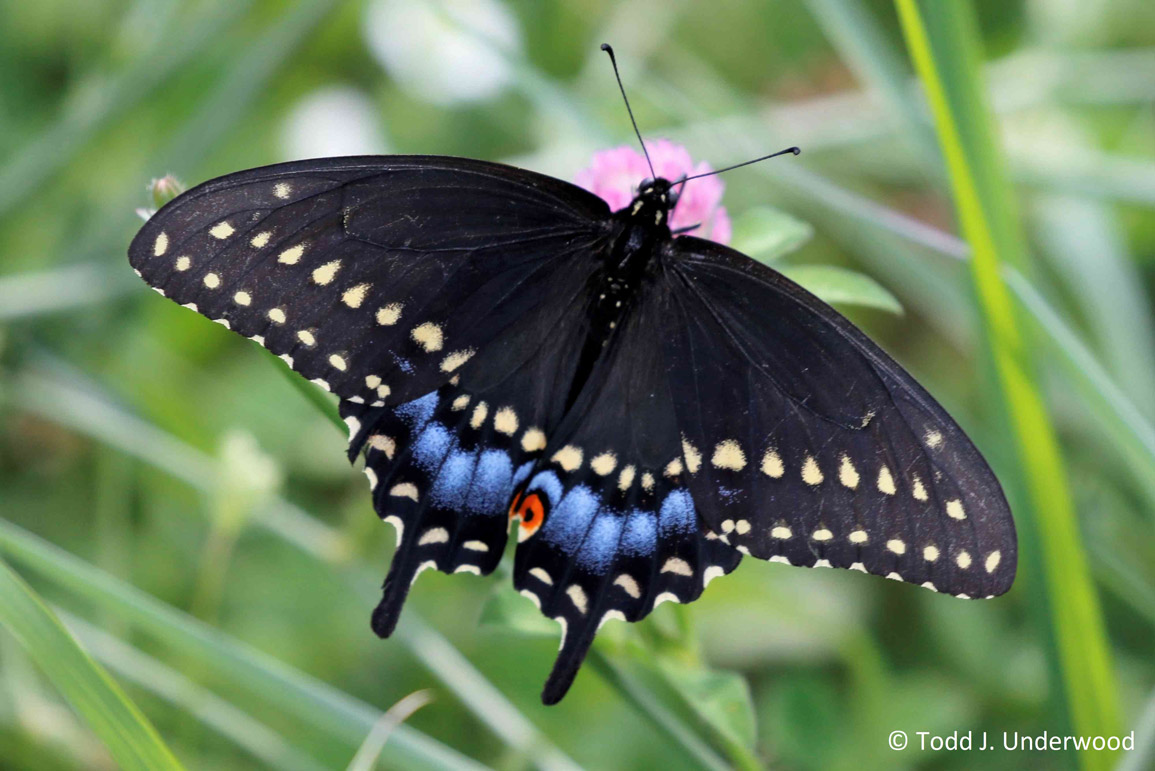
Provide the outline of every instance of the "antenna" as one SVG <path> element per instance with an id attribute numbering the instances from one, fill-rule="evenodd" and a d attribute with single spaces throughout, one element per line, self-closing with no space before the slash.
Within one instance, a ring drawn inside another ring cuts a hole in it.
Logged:
<path id="1" fill-rule="evenodd" d="M 712 171 L 680 179 L 674 184 L 681 184 L 691 180 L 718 174 L 789 153 L 791 153 L 796 156 L 800 154 L 801 150 L 795 146 L 758 158 Z"/>
<path id="2" fill-rule="evenodd" d="M 651 178 L 656 178 L 656 174 L 639 130 L 623 86 L 613 49 L 609 44 L 603 43 L 600 48 L 609 55 L 621 94 L 626 105 L 628 113 L 636 135 L 641 146 L 651 173 Z"/>

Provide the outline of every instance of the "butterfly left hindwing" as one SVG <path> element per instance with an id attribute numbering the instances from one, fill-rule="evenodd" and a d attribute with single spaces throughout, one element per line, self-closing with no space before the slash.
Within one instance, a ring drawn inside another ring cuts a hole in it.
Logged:
<path id="1" fill-rule="evenodd" d="M 341 401 L 341 412 L 350 429 L 350 458 L 363 451 L 376 512 L 396 529 L 398 546 L 387 578 L 384 595 L 373 616 L 374 630 L 383 637 L 391 633 L 413 580 L 423 569 L 489 574 L 499 562 L 509 533 L 509 504 L 517 486 L 524 482 L 536 459 L 541 458 L 550 437 L 564 415 L 564 395 L 572 379 L 586 331 L 584 316 L 590 292 L 583 278 L 564 265 L 554 273 L 541 310 L 514 318 L 499 341 L 483 349 L 440 389 L 402 405 L 377 407 Z"/>

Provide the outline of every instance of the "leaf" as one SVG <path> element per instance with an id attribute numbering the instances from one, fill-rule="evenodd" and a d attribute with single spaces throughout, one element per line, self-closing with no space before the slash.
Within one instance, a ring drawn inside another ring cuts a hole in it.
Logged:
<path id="1" fill-rule="evenodd" d="M 746 769 L 758 768 L 757 761 L 745 747 L 733 741 L 728 734 L 720 734 L 714 742 L 707 739 L 708 731 L 694 725 L 690 712 L 677 692 L 659 668 L 653 664 L 651 651 L 636 651 L 631 654 L 621 651 L 609 656 L 603 651 L 603 647 L 596 646 L 590 650 L 588 663 L 604 680 L 630 703 L 671 741 L 679 746 L 699 767 L 719 771 L 729 768 Z M 715 752 L 715 746 L 728 743 L 729 763 Z M 713 728 L 708 722 L 704 728 Z"/>
<path id="2" fill-rule="evenodd" d="M 681 744 L 704 768 L 756 769 L 762 767 L 754 751 L 756 724 L 748 687 L 743 679 L 735 673 L 712 671 L 698 664 L 656 653 L 635 644 L 610 655 L 598 647 L 591 651 L 591 662 L 603 677 L 631 700 L 645 706 L 641 711 L 653 719 L 656 725 Z M 721 750 L 726 757 L 725 762 L 718 758 L 715 750 Z"/>
<path id="3" fill-rule="evenodd" d="M 509 591 L 508 586 L 501 585 L 494 588 L 482 608 L 479 621 L 480 626 L 497 628 L 523 635 L 558 637 L 558 627 L 556 623 L 548 619 L 535 609 L 530 601 Z"/>
<path id="4" fill-rule="evenodd" d="M 751 257 L 765 263 L 773 262 L 801 247 L 813 236 L 814 231 L 812 225 L 775 208 L 761 206 L 746 210 L 734 219 L 731 246 Z"/>
<path id="5" fill-rule="evenodd" d="M 853 305 L 878 309 L 898 315 L 903 315 L 902 305 L 894 295 L 868 275 L 844 268 L 827 265 L 790 265 L 776 268 L 783 274 L 826 302 L 835 305 Z"/>
<path id="6" fill-rule="evenodd" d="M 732 739 L 749 748 L 753 748 L 756 738 L 756 722 L 749 688 L 745 679 L 737 673 L 689 666 L 671 659 L 663 658 L 658 662 L 669 683 L 673 685 L 693 711 L 702 719 Z"/>
<path id="7" fill-rule="evenodd" d="M 178 771 L 183 768 L 161 739 L 152 725 L 101 666 L 91 658 L 32 589 L 5 563 L 0 560 L 0 622 L 9 630 L 57 688 L 84 719 L 107 748 L 119 767 L 127 770 L 154 771 Z"/>

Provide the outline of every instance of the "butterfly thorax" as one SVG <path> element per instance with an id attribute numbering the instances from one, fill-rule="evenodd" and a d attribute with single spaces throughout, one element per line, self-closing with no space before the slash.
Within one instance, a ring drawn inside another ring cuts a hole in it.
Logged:
<path id="1" fill-rule="evenodd" d="M 631 257 L 645 251 L 656 242 L 669 238 L 670 234 L 668 223 L 670 210 L 676 201 L 676 195 L 671 192 L 671 183 L 667 180 L 659 178 L 645 183 L 640 187 L 638 193 L 629 205 L 614 214 L 614 221 L 621 226 L 614 252 L 622 252 L 617 256 Z"/>
<path id="2" fill-rule="evenodd" d="M 658 247 L 672 236 L 668 225 L 669 211 L 676 199 L 670 191 L 670 182 L 661 178 L 643 183 L 631 204 L 613 214 L 613 243 L 602 269 L 596 279 L 600 284 L 598 302 L 594 306 L 604 310 L 596 315 L 606 317 L 607 325 L 628 308 L 628 300 L 633 296 L 658 253 Z"/>

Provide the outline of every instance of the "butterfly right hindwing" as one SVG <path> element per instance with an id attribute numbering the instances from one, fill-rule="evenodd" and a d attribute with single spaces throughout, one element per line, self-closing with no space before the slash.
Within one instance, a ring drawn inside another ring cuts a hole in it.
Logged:
<path id="1" fill-rule="evenodd" d="M 680 454 L 679 430 L 662 360 L 660 339 L 667 299 L 662 280 L 652 275 L 625 309 L 601 356 L 561 424 L 551 433 L 548 447 L 536 464 L 514 510 L 521 518 L 514 572 L 514 586 L 535 601 L 543 614 L 562 623 L 562 647 L 542 695 L 546 704 L 555 703 L 566 693 L 600 625 L 610 619 L 639 621 L 664 601 L 687 603 L 697 599 L 710 581 L 735 569 L 742 556 L 707 528 L 697 513 L 683 473 L 673 465 Z"/>

